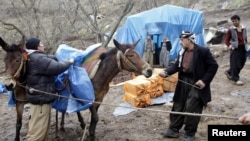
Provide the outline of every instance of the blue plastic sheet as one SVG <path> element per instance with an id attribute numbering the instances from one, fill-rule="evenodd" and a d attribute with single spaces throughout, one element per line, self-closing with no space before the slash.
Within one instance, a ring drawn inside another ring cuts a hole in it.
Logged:
<path id="1" fill-rule="evenodd" d="M 56 79 L 55 83 L 59 94 L 69 98 L 66 98 L 60 97 L 56 99 L 52 105 L 52 107 L 61 112 L 65 112 L 69 113 L 81 111 L 86 109 L 90 107 L 95 99 L 94 91 L 92 83 L 85 69 L 81 67 L 80 66 L 81 62 L 95 49 L 94 47 L 90 49 L 87 51 L 88 53 L 76 49 L 66 45 L 60 45 L 56 53 L 56 57 L 57 57 L 59 61 L 62 60 L 66 60 L 72 58 L 78 58 L 76 59 L 75 60 L 75 64 L 68 69 L 68 70 L 61 74 L 56 77 Z M 69 86 L 65 87 L 64 82 L 65 78 L 69 80 Z"/>
<path id="2" fill-rule="evenodd" d="M 8 107 L 15 107 L 16 105 L 16 99 L 15 99 L 13 91 L 7 91 L 8 97 Z"/>
<path id="3" fill-rule="evenodd" d="M 82 50 L 77 49 L 65 44 L 63 44 L 59 45 L 59 46 L 56 52 L 56 56 L 59 61 L 70 60 L 68 59 L 74 58 L 75 60 L 74 65 L 79 66 L 80 66 L 83 61 L 97 48 L 102 44 L 97 43 L 99 44 L 95 44 L 91 46 L 90 46 L 85 50 L 84 51 Z"/>
<path id="4" fill-rule="evenodd" d="M 180 42 L 179 40 L 179 36 L 183 30 L 188 30 L 196 34 L 196 43 L 205 46 L 205 43 L 203 35 L 203 13 L 200 11 L 185 8 L 171 5 L 166 5 L 146 11 L 127 17 L 125 24 L 119 29 L 116 35 L 116 39 L 121 43 L 132 43 L 140 39 L 140 42 L 137 44 L 136 49 L 143 57 L 143 46 L 146 39 L 147 34 L 154 35 L 153 39 L 155 43 L 158 43 L 158 47 L 160 47 L 160 43 L 165 35 L 168 37 L 172 44 L 172 48 L 170 52 L 170 60 L 173 60 L 177 58 L 178 52 L 181 48 Z"/>
<path id="5" fill-rule="evenodd" d="M 71 66 L 67 71 L 57 76 L 56 83 L 55 81 L 56 85 L 59 94 L 68 98 L 59 97 L 53 102 L 52 107 L 61 112 L 65 112 L 69 113 L 81 111 L 86 109 L 90 107 L 95 98 L 92 84 L 85 69 L 80 67 L 75 66 Z M 69 85 L 64 86 L 64 82 L 65 78 L 69 80 Z"/>
<path id="6" fill-rule="evenodd" d="M 0 83 L 0 94 L 7 94 L 8 96 L 8 107 L 12 107 L 16 106 L 16 102 L 13 91 L 8 91 L 6 88 L 4 83 Z"/>
<path id="7" fill-rule="evenodd" d="M 6 93 L 7 91 L 7 90 L 4 83 L 0 83 L 0 94 Z"/>

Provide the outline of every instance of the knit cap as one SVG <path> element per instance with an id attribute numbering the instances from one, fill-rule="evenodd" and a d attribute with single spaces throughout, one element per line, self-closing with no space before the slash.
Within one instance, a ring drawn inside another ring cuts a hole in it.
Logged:
<path id="1" fill-rule="evenodd" d="M 29 38 L 26 42 L 26 48 L 28 49 L 37 50 L 38 47 L 40 43 L 40 39 L 36 38 Z"/>

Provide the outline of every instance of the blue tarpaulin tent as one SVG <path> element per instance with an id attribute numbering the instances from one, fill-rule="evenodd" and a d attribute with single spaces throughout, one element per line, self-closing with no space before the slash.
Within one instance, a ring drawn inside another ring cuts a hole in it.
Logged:
<path id="1" fill-rule="evenodd" d="M 171 5 L 165 5 L 163 6 L 146 11 L 127 17 L 125 24 L 120 28 L 118 30 L 116 35 L 116 39 L 121 43 L 131 43 L 136 41 L 140 39 L 140 41 L 137 46 L 136 49 L 142 57 L 143 53 L 143 45 L 146 39 L 147 34 L 154 35 L 153 39 L 156 44 L 157 42 L 159 47 L 163 36 L 166 35 L 172 43 L 172 49 L 170 53 L 170 61 L 176 58 L 179 50 L 181 47 L 179 40 L 179 36 L 183 30 L 193 31 L 196 35 L 196 43 L 205 46 L 203 34 L 203 13 L 200 11 L 185 8 Z"/>

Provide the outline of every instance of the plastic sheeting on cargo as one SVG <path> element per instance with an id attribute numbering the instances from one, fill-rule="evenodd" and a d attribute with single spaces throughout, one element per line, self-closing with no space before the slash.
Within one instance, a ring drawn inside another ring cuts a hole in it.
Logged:
<path id="1" fill-rule="evenodd" d="M 0 83 L 0 94 L 3 94 L 7 92 L 7 90 L 4 83 Z"/>
<path id="2" fill-rule="evenodd" d="M 87 73 L 84 68 L 76 66 L 71 66 L 67 71 L 57 76 L 56 82 L 56 86 L 60 95 L 70 98 L 67 98 L 59 97 L 53 102 L 52 107 L 61 112 L 65 112 L 70 113 L 79 111 L 84 110 L 90 107 L 95 98 L 94 93 L 93 87 Z M 64 82 L 65 78 L 69 80 L 69 86 L 64 87 Z M 75 100 L 78 99 L 80 100 Z"/>
<path id="3" fill-rule="evenodd" d="M 125 24 L 117 31 L 116 38 L 120 43 L 132 43 L 140 39 L 140 41 L 136 47 L 136 49 L 143 57 L 143 45 L 146 39 L 146 34 L 155 35 L 153 39 L 155 43 L 158 41 L 158 47 L 160 47 L 160 42 L 162 41 L 162 37 L 165 35 L 168 37 L 172 44 L 172 48 L 170 52 L 170 60 L 174 60 L 176 58 L 181 47 L 179 39 L 179 36 L 183 30 L 187 30 L 196 33 L 196 43 L 205 46 L 203 34 L 203 12 L 199 11 L 171 5 L 165 5 L 163 6 L 146 11 L 127 17 Z"/>
<path id="4" fill-rule="evenodd" d="M 4 83 L 0 83 L 0 94 L 7 94 L 8 96 L 8 104 L 7 102 L 9 108 L 10 107 L 15 107 L 16 105 L 16 101 L 14 97 L 13 91 L 8 91 L 6 88 Z"/>
<path id="5" fill-rule="evenodd" d="M 71 58 L 75 58 L 75 62 L 73 66 L 72 66 L 67 70 L 63 73 L 57 76 L 55 81 L 57 89 L 58 89 L 58 93 L 63 96 L 69 97 L 70 98 L 65 98 L 59 97 L 56 99 L 52 105 L 56 110 L 63 112 L 71 113 L 72 112 L 76 112 L 87 109 L 88 108 L 92 105 L 92 103 L 95 99 L 94 91 L 92 83 L 86 71 L 83 67 L 80 66 L 81 62 L 98 46 L 96 45 L 93 46 L 84 51 L 78 50 L 67 45 L 63 44 L 61 45 L 60 45 L 56 52 L 56 57 L 57 57 L 59 61 L 68 60 Z M 69 80 L 69 87 L 65 87 L 64 82 L 65 78 Z M 79 100 L 76 99 L 81 99 Z"/>

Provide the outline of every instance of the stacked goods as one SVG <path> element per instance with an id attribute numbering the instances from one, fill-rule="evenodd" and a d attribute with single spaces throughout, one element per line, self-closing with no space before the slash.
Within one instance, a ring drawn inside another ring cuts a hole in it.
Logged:
<path id="1" fill-rule="evenodd" d="M 178 72 L 174 74 L 165 78 L 162 78 L 163 82 L 163 89 L 164 91 L 173 92 L 175 91 L 175 89 L 178 79 Z M 158 74 L 164 70 L 163 68 L 154 68 L 153 73 Z"/>
<path id="2" fill-rule="evenodd" d="M 135 95 L 130 93 L 125 93 L 124 98 L 123 96 L 124 101 L 128 102 L 129 103 L 135 107 L 143 108 L 144 107 L 151 105 L 150 95 L 148 94 L 146 94 L 138 96 Z"/>
<path id="3" fill-rule="evenodd" d="M 123 88 L 125 92 L 123 99 L 125 101 L 136 107 L 142 107 L 149 106 L 151 103 L 151 98 L 155 98 L 160 96 L 164 93 L 162 85 L 163 85 L 163 81 L 162 78 L 155 74 L 153 74 L 150 78 L 146 78 L 143 76 L 142 75 L 138 76 L 131 80 L 125 82 Z"/>
<path id="4" fill-rule="evenodd" d="M 136 76 L 131 80 L 125 82 L 123 88 L 125 92 L 123 99 L 125 101 L 136 107 L 145 107 L 150 105 L 151 103 L 151 98 L 155 98 L 163 95 L 165 90 L 166 91 L 173 92 L 175 89 L 178 79 L 178 73 L 176 73 L 168 77 L 164 78 L 160 77 L 158 74 L 164 70 L 161 68 L 155 68 L 153 72 L 153 74 L 150 78 L 146 78 L 142 75 Z"/>
<path id="5" fill-rule="evenodd" d="M 151 89 L 150 88 L 150 81 L 149 81 L 145 79 L 141 79 L 137 78 L 139 79 L 135 78 L 137 79 L 133 79 L 125 82 L 123 88 L 125 92 L 133 94 L 137 96 L 140 96 L 145 94 L 150 93 Z"/>
<path id="6" fill-rule="evenodd" d="M 149 92 L 150 94 L 150 81 L 149 81 L 145 79 L 131 79 L 133 80 L 126 81 L 124 84 L 123 88 L 125 92 L 125 94 L 123 98 L 123 100 L 127 102 L 136 107 L 140 107 L 141 108 L 147 106 L 151 104 L 150 97 Z"/>
<path id="7" fill-rule="evenodd" d="M 150 84 L 150 88 L 149 89 L 151 90 L 149 94 L 150 94 L 150 98 L 155 98 L 163 95 L 164 91 L 163 90 L 163 79 L 159 76 L 157 75 L 159 74 L 154 74 L 149 78 L 143 78 L 151 82 Z"/>
<path id="8" fill-rule="evenodd" d="M 172 75 L 165 78 L 163 78 L 163 89 L 164 91 L 173 92 L 175 91 L 175 89 L 178 79 L 178 73 L 176 73 Z"/>

